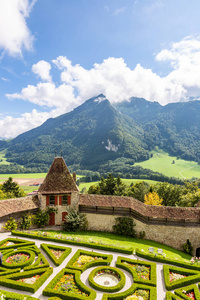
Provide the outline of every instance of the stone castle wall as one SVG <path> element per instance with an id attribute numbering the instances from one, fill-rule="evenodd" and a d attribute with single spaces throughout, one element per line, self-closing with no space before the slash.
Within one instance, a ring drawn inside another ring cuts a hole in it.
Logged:
<path id="1" fill-rule="evenodd" d="M 145 239 L 153 240 L 173 247 L 179 250 L 183 250 L 182 245 L 189 239 L 194 249 L 194 255 L 196 248 L 200 247 L 200 227 L 189 227 L 177 226 L 155 225 L 146 224 L 134 219 L 135 225 L 136 223 L 135 229 L 138 234 L 143 231 L 145 232 Z M 104 231 L 112 232 L 112 228 L 115 223 L 115 219 L 117 216 L 110 215 L 92 214 L 87 213 L 87 217 L 89 225 L 89 230 L 93 230 Z"/>

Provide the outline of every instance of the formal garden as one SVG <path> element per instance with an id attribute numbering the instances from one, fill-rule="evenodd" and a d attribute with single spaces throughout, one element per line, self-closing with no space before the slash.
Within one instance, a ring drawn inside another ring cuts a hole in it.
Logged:
<path id="1" fill-rule="evenodd" d="M 70 232 L 47 230 L 16 230 L 6 234 L 1 234 L 0 251 L 3 255 L 2 266 L 0 266 L 0 300 L 7 300 L 25 300 L 43 299 L 56 300 L 67 299 L 138 300 L 165 300 L 200 299 L 199 285 L 200 281 L 200 264 L 199 259 L 190 257 L 190 255 L 174 249 L 165 245 L 144 239 L 121 236 L 115 234 L 99 232 Z"/>

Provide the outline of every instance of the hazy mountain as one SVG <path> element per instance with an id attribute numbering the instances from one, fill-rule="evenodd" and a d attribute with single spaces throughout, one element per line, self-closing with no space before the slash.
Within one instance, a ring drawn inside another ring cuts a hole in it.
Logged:
<path id="1" fill-rule="evenodd" d="M 60 155 L 61 150 L 68 164 L 80 164 L 87 167 L 94 165 L 98 165 L 106 161 L 114 159 L 123 156 L 142 160 L 148 158 L 148 153 L 144 139 L 144 132 L 142 127 L 136 125 L 132 118 L 126 117 L 116 110 L 102 94 L 98 96 L 90 99 L 77 108 L 70 112 L 53 119 L 49 119 L 42 125 L 34 129 L 20 135 L 11 141 L 8 145 L 7 157 L 10 161 L 27 166 L 40 163 L 44 163 L 51 164 L 55 151 Z"/>
<path id="2" fill-rule="evenodd" d="M 137 161 L 141 161 L 149 158 L 150 151 L 156 146 L 169 151 L 169 153 L 188 159 L 200 161 L 200 101 L 192 101 L 181 103 L 175 103 L 162 106 L 156 102 L 149 102 L 144 99 L 134 98 L 112 106 L 102 94 L 87 101 L 72 111 L 55 118 L 48 119 L 45 123 L 34 129 L 20 135 L 14 139 L 8 142 L 2 141 L 0 144 L 1 149 L 7 148 L 7 156 L 8 160 L 27 167 L 31 167 L 43 165 L 49 166 L 52 162 L 56 151 L 59 156 L 61 151 L 68 165 L 76 164 L 85 169 L 98 169 L 99 166 L 109 161 L 121 158 L 126 159 L 131 159 L 130 165 Z"/>

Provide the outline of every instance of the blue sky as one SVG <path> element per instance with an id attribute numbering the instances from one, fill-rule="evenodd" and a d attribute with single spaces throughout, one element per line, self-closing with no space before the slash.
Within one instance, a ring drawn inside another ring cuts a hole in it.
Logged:
<path id="1" fill-rule="evenodd" d="M 157 101 L 163 105 L 174 102 L 185 101 L 191 96 L 199 100 L 200 92 L 200 24 L 199 20 L 200 2 L 195 0 L 101 0 L 0 0 L 0 137 L 9 138 L 40 125 L 47 119 L 70 111 L 89 98 L 102 93 L 113 103 L 127 100 L 132 96 L 143 97 L 150 101 Z"/>

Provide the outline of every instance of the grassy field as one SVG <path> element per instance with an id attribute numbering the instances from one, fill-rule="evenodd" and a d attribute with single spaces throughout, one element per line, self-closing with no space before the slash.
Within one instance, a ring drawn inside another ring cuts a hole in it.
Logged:
<path id="1" fill-rule="evenodd" d="M 10 165 L 10 164 L 5 157 L 5 151 L 0 151 L 0 165 Z"/>
<path id="2" fill-rule="evenodd" d="M 0 174 L 0 179 L 3 178 L 10 178 L 8 177 L 17 178 L 28 178 L 33 179 L 44 178 L 46 177 L 46 173 L 29 173 L 25 174 L 19 173 L 21 174 Z"/>
<path id="3" fill-rule="evenodd" d="M 181 159 L 178 160 L 177 157 L 171 156 L 167 153 L 162 150 L 157 150 L 159 151 L 152 151 L 153 155 L 153 157 L 146 161 L 134 164 L 137 165 L 144 167 L 142 168 L 147 168 L 161 173 L 167 176 L 172 177 L 176 177 L 184 179 L 189 179 L 193 177 L 195 177 L 199 178 L 200 176 L 200 165 L 193 161 L 188 161 Z M 173 161 L 175 162 L 173 165 Z"/>

